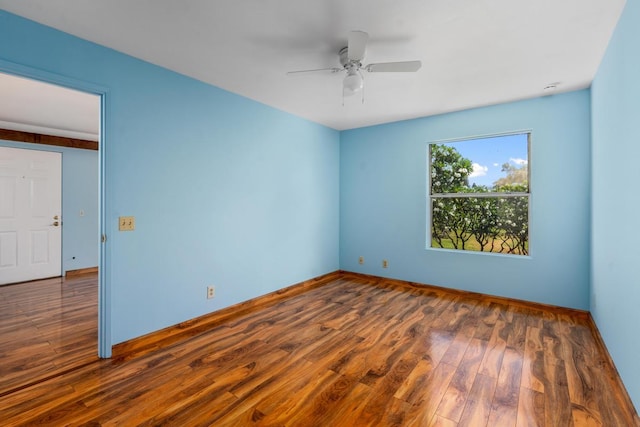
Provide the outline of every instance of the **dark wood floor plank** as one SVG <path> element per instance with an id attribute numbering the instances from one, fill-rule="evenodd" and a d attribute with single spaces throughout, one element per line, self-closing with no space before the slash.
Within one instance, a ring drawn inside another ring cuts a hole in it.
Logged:
<path id="1" fill-rule="evenodd" d="M 544 373 L 542 368 L 543 364 L 543 360 L 544 350 L 542 342 L 542 329 L 537 327 L 527 327 L 526 331 L 524 357 L 522 372 L 522 380 L 521 387 L 544 393 L 544 388 L 543 377 Z"/>
<path id="2" fill-rule="evenodd" d="M 372 391 L 368 398 L 366 403 L 358 414 L 354 414 L 357 419 L 364 425 L 370 426 L 383 425 L 403 425 L 407 420 L 411 406 L 405 401 L 394 397 L 398 390 L 402 385 L 414 369 L 420 360 L 419 356 L 411 352 L 407 352 L 402 358 L 399 358 L 382 378 L 371 386 Z"/>
<path id="3" fill-rule="evenodd" d="M 484 375 L 479 373 L 476 377 L 468 398 L 467 402 L 462 414 L 460 422 L 457 424 L 461 427 L 487 426 L 491 410 L 493 397 L 496 386 L 497 379 L 491 376 Z"/>
<path id="4" fill-rule="evenodd" d="M 571 325 L 565 331 L 565 338 L 562 342 L 562 354 L 566 373 L 570 399 L 574 406 L 573 417 L 577 425 L 590 424 L 589 419 L 600 420 L 601 416 L 597 400 L 597 392 L 595 379 L 600 359 L 597 354 L 592 350 L 596 348 L 595 342 L 585 326 Z"/>
<path id="5" fill-rule="evenodd" d="M 452 420 L 436 415 L 432 420 L 428 426 L 431 427 L 455 427 L 459 424 L 458 423 Z"/>
<path id="6" fill-rule="evenodd" d="M 475 329 L 475 325 L 471 323 L 460 326 L 461 327 L 444 354 L 440 362 L 455 366 L 459 365 L 472 339 Z"/>
<path id="7" fill-rule="evenodd" d="M 300 292 L 294 289 L 286 299 L 271 295 L 272 304 L 250 303 L 237 315 L 226 314 L 223 320 L 196 322 L 194 331 L 168 330 L 164 342 L 151 336 L 138 340 L 124 356 L 109 360 L 96 360 L 97 283 L 95 276 L 66 280 L 55 279 L 0 288 L 0 391 L 0 425 L 91 425 L 288 426 L 292 425 L 337 426 L 631 426 L 640 424 L 589 319 L 584 313 L 350 273 L 338 273 Z M 188 329 L 190 321 L 179 326 Z"/>
<path id="8" fill-rule="evenodd" d="M 283 388 L 281 393 L 273 394 L 264 398 L 254 407 L 265 415 L 261 422 L 267 425 L 275 424 L 278 425 L 284 425 L 286 421 L 296 416 L 300 411 L 300 406 L 309 404 L 311 400 L 319 394 L 340 376 L 333 371 L 320 369 L 315 371 L 313 376 L 298 378 L 297 381 L 287 381 L 288 387 Z"/>
<path id="9" fill-rule="evenodd" d="M 264 418 L 268 414 L 257 407 L 261 405 L 266 411 L 272 406 L 277 408 L 278 402 L 285 400 L 294 392 L 303 388 L 306 383 L 324 374 L 324 369 L 302 358 L 296 358 L 290 355 L 279 365 L 274 370 L 264 371 L 249 381 L 241 382 L 233 386 L 228 390 L 239 399 L 232 404 L 224 407 L 218 407 L 215 415 L 210 418 L 211 425 L 223 424 L 228 425 L 241 425 L 240 420 L 254 419 L 255 423 L 262 423 Z"/>
<path id="10" fill-rule="evenodd" d="M 445 418 L 452 420 L 459 421 L 471 390 L 481 362 L 482 362 L 488 343 L 484 341 L 474 338 L 470 343 L 460 363 L 457 367 L 456 371 L 437 409 L 437 414 Z"/>
<path id="11" fill-rule="evenodd" d="M 508 331 L 505 331 L 508 326 L 507 322 L 501 319 L 498 319 L 495 324 L 491 337 L 490 337 L 487 350 L 481 363 L 479 369 L 479 374 L 492 377 L 497 379 L 499 374 L 507 344 L 506 339 L 508 335 Z"/>
<path id="12" fill-rule="evenodd" d="M 545 426 L 545 401 L 543 393 L 523 387 L 520 388 L 518 403 L 518 410 L 516 426 L 519 427 L 541 427 Z"/>
<path id="13" fill-rule="evenodd" d="M 545 425 L 570 426 L 574 426 L 573 421 L 571 405 L 564 361 L 555 358 L 556 352 L 552 349 L 555 347 L 550 344 L 556 341 L 549 340 L 544 343 L 550 351 L 549 353 L 545 352 L 544 365 L 545 380 L 544 384 L 545 390 Z"/>
<path id="14" fill-rule="evenodd" d="M 573 422 L 575 426 L 598 427 L 603 427 L 602 418 L 599 413 L 592 413 L 590 409 L 576 404 L 572 404 L 572 416 Z"/>
<path id="15" fill-rule="evenodd" d="M 502 365 L 493 399 L 491 411 L 489 418 L 488 425 L 493 426 L 515 427 L 517 421 L 518 403 L 521 380 L 523 360 L 523 356 L 516 350 L 508 346 L 503 357 Z"/>
<path id="16" fill-rule="evenodd" d="M 432 364 L 437 365 L 442 359 L 455 339 L 455 336 L 449 332 L 433 329 L 427 326 L 424 334 L 418 337 L 411 346 L 411 351 L 422 356 L 424 358 L 429 359 Z"/>
<path id="17" fill-rule="evenodd" d="M 0 286 L 0 379 L 0 396 L 38 380 L 72 369 L 85 363 L 97 360 L 97 275 L 92 274 L 78 276 L 72 279 L 56 278 L 4 286 Z"/>
<path id="18" fill-rule="evenodd" d="M 352 415 L 362 412 L 363 408 L 368 402 L 368 398 L 372 392 L 371 387 L 358 382 L 350 390 L 347 395 L 344 396 L 342 404 L 341 404 L 326 414 L 325 425 L 328 426 L 359 426 L 365 424 L 358 418 Z"/>
<path id="19" fill-rule="evenodd" d="M 425 396 L 430 397 L 431 393 L 425 390 L 426 388 L 435 386 L 432 380 L 432 373 L 435 368 L 429 360 L 421 359 L 418 362 L 411 373 L 395 392 L 394 397 L 401 399 L 413 404 L 417 403 Z"/>
<path id="20" fill-rule="evenodd" d="M 428 425 L 435 415 L 438 407 L 443 398 L 456 370 L 455 367 L 444 363 L 440 363 L 428 373 L 424 382 L 424 386 L 419 388 L 415 386 L 411 388 L 411 392 L 404 394 L 404 398 L 412 404 L 412 410 L 410 415 L 411 425 Z"/>
<path id="21" fill-rule="evenodd" d="M 513 312 L 510 331 L 507 341 L 507 347 L 508 347 L 518 352 L 520 354 L 524 356 L 526 344 L 526 333 L 528 316 L 526 310 L 519 306 L 510 306 L 509 309 Z"/>

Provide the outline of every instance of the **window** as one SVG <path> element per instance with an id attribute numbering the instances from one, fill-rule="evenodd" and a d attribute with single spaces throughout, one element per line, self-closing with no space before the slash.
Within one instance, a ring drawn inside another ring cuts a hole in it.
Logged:
<path id="1" fill-rule="evenodd" d="M 529 204 L 530 198 L 529 175 L 530 166 L 529 159 L 530 133 L 520 133 L 507 135 L 429 144 L 429 175 L 428 180 L 430 215 L 429 247 L 471 251 L 490 252 L 517 255 L 529 255 Z"/>

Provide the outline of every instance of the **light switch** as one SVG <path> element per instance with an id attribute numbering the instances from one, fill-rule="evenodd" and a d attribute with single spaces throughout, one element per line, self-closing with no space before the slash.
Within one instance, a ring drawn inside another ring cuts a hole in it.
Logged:
<path id="1" fill-rule="evenodd" d="M 133 231 L 135 228 L 135 217 L 133 216 L 122 216 L 120 217 L 119 218 L 119 231 Z"/>

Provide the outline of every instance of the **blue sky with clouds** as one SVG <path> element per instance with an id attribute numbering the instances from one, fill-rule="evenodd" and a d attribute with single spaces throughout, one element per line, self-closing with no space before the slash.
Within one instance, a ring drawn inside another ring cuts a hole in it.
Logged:
<path id="1" fill-rule="evenodd" d="M 518 134 L 484 138 L 446 143 L 454 148 L 464 157 L 471 160 L 474 166 L 474 172 L 470 175 L 469 184 L 492 186 L 494 182 L 506 174 L 501 172 L 502 164 L 506 163 L 510 163 L 515 166 L 519 167 L 528 162 L 528 134 Z"/>

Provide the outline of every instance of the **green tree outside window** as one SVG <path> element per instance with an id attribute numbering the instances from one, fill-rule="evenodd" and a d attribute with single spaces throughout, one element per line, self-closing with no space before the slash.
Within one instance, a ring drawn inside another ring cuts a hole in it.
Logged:
<path id="1" fill-rule="evenodd" d="M 430 144 L 430 163 L 431 247 L 519 255 L 529 255 L 529 203 L 528 162 L 518 165 L 504 163 L 501 168 L 504 175 L 490 186 L 485 185 L 469 184 L 474 165 L 471 159 L 465 158 L 452 144 Z"/>

